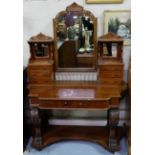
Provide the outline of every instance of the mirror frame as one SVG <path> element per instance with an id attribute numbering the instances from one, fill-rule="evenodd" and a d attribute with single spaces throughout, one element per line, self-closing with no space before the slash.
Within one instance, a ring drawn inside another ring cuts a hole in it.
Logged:
<path id="1" fill-rule="evenodd" d="M 95 71 L 97 67 L 97 19 L 90 11 L 86 10 L 81 6 L 74 2 L 74 3 L 68 6 L 67 6 L 65 11 L 60 11 L 53 20 L 54 37 L 54 53 L 55 63 L 55 67 L 56 71 L 77 71 L 75 72 L 80 71 Z M 57 25 L 57 20 L 59 16 L 63 16 L 68 13 L 71 12 L 81 15 L 85 15 L 90 17 L 94 24 L 94 31 L 93 40 L 94 48 L 92 60 L 92 67 L 81 67 L 67 68 L 67 67 L 65 68 L 59 67 L 58 50 L 57 41 L 58 41 L 57 30 L 56 31 Z"/>

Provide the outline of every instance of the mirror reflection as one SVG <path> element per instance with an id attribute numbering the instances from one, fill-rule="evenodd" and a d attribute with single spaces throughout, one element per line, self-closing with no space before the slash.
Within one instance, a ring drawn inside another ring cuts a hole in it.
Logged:
<path id="1" fill-rule="evenodd" d="M 69 12 L 64 15 L 59 15 L 57 18 L 56 26 L 57 30 L 56 32 L 57 38 L 57 45 L 58 51 L 57 49 L 58 59 L 58 63 L 59 67 L 71 67 L 69 68 L 78 67 L 92 67 L 93 63 L 94 45 L 94 25 L 93 21 L 89 16 L 83 15 L 79 15 L 74 12 Z"/>
<path id="2" fill-rule="evenodd" d="M 112 57 L 116 58 L 117 56 L 117 44 L 115 43 L 104 43 L 103 46 L 103 56 L 106 57 Z"/>
<path id="3" fill-rule="evenodd" d="M 40 43 L 36 43 L 35 45 L 34 43 L 35 56 L 38 57 L 47 57 L 48 55 L 48 46 L 46 44 Z"/>

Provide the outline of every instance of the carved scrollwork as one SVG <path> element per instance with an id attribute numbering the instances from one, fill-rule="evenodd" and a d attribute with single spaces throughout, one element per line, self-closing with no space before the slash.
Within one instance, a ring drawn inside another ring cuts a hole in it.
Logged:
<path id="1" fill-rule="evenodd" d="M 108 143 L 110 151 L 114 152 L 118 150 L 119 149 L 118 144 L 116 137 L 116 128 L 111 127 L 109 133 L 109 143 Z"/>
<path id="2" fill-rule="evenodd" d="M 35 147 L 36 146 L 37 148 L 41 148 L 43 142 L 42 141 L 41 125 L 41 120 L 39 110 L 36 108 L 32 108 L 30 112 L 31 116 L 31 122 L 33 126 L 34 130 L 34 137 L 33 142 Z"/>
<path id="3" fill-rule="evenodd" d="M 116 137 L 116 131 L 117 133 L 116 129 L 119 121 L 119 109 L 117 108 L 112 108 L 114 109 L 110 109 L 108 112 L 108 118 L 109 134 L 109 141 L 108 146 L 109 144 L 109 149 L 113 152 L 118 150 L 119 149 L 118 144 Z"/>
<path id="4" fill-rule="evenodd" d="M 33 110 L 32 108 L 30 112 L 31 116 L 31 121 L 32 125 L 36 126 L 39 125 L 40 125 L 41 121 L 41 119 L 39 115 L 39 110 L 37 108 L 33 108 Z"/>
<path id="5" fill-rule="evenodd" d="M 34 144 L 39 147 L 40 146 L 42 145 L 42 139 L 41 132 L 41 128 L 35 128 L 35 135 L 34 140 Z"/>
<path id="6" fill-rule="evenodd" d="M 116 109 L 110 109 L 108 113 L 108 125 L 113 126 L 117 126 L 119 121 L 119 112 L 118 108 L 114 108 Z"/>
<path id="7" fill-rule="evenodd" d="M 52 42 L 53 40 L 51 37 L 47 36 L 40 32 L 38 35 L 31 37 L 29 41 L 27 42 L 29 43 L 42 42 Z"/>
<path id="8" fill-rule="evenodd" d="M 70 12 L 82 12 L 84 10 L 83 7 L 74 2 L 75 3 L 73 3 L 65 9 L 67 10 L 65 11 Z"/>

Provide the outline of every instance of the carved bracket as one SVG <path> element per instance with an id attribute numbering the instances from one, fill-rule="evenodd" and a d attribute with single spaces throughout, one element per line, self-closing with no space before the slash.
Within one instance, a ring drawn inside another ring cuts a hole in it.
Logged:
<path id="1" fill-rule="evenodd" d="M 108 118 L 109 134 L 109 142 L 108 144 L 110 151 L 114 152 L 115 151 L 119 150 L 118 141 L 117 143 L 116 135 L 116 131 L 119 120 L 119 109 L 117 108 L 112 108 L 114 109 L 110 109 L 108 112 Z"/>
<path id="2" fill-rule="evenodd" d="M 41 124 L 41 120 L 39 112 L 40 111 L 36 108 L 32 108 L 34 109 L 31 109 L 30 113 L 31 117 L 31 121 L 32 125 L 37 126 L 39 126 Z"/>
<path id="3" fill-rule="evenodd" d="M 43 141 L 42 140 L 41 122 L 41 118 L 40 116 L 39 109 L 38 108 L 32 108 L 30 112 L 31 116 L 31 122 L 33 126 L 34 130 L 34 135 L 33 144 L 36 148 L 40 149 L 42 146 Z"/>
<path id="4" fill-rule="evenodd" d="M 117 126 L 119 121 L 119 109 L 117 108 L 113 108 L 115 109 L 110 109 L 108 112 L 108 125 L 111 126 Z"/>

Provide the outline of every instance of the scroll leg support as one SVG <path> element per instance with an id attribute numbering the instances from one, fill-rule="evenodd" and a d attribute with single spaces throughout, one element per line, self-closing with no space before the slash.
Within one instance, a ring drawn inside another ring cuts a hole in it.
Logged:
<path id="1" fill-rule="evenodd" d="M 119 120 L 119 109 L 117 108 L 113 108 L 109 110 L 108 113 L 108 118 L 109 134 L 109 143 L 108 141 L 109 149 L 110 151 L 114 152 L 118 150 L 119 150 L 119 146 L 118 142 L 116 138 L 116 131 Z"/>
<path id="2" fill-rule="evenodd" d="M 31 116 L 31 121 L 34 133 L 33 136 L 33 146 L 38 149 L 41 149 L 43 143 L 42 138 L 41 122 L 41 118 L 40 116 L 39 109 L 37 108 L 32 108 L 30 112 Z"/>

